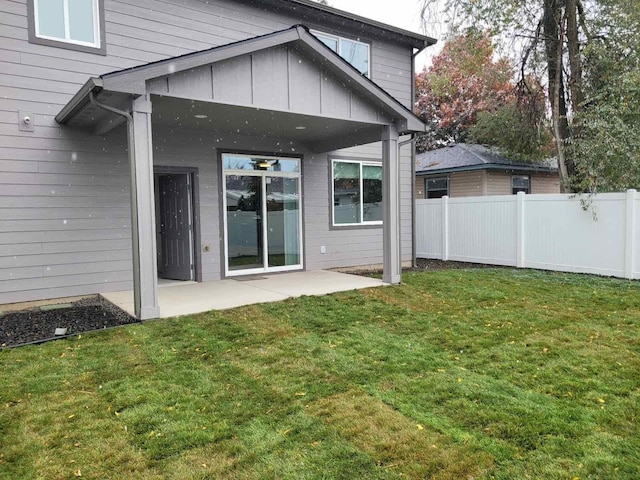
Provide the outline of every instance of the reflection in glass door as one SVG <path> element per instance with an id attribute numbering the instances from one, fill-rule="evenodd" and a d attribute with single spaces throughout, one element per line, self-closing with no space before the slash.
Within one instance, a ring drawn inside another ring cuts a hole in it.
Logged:
<path id="1" fill-rule="evenodd" d="M 294 178 L 272 177 L 266 177 L 267 233 L 268 257 L 268 267 L 278 267 L 296 265 L 300 265 L 299 230 L 299 218 L 300 214 L 299 207 L 298 180 Z"/>
<path id="2" fill-rule="evenodd" d="M 252 176 L 226 175 L 227 228 L 228 246 L 227 250 L 229 271 L 258 268 L 263 268 L 263 236 L 262 213 L 262 183 L 260 177 Z"/>
<path id="3" fill-rule="evenodd" d="M 226 275 L 248 274 L 296 269 L 302 268 L 300 186 L 299 159 L 224 154 L 223 159 L 224 176 L 226 263 Z"/>

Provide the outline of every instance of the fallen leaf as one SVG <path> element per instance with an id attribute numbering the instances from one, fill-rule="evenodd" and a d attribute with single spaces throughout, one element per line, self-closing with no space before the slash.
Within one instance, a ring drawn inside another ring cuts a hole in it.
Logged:
<path id="1" fill-rule="evenodd" d="M 421 424 L 417 424 L 416 426 L 418 430 L 424 430 L 424 428 Z"/>
<path id="2" fill-rule="evenodd" d="M 77 477 L 82 477 L 82 474 L 80 469 L 79 469 L 75 471 L 74 472 L 74 476 Z"/>
<path id="3" fill-rule="evenodd" d="M 298 396 L 306 396 L 306 393 L 304 392 L 297 392 L 293 395 Z"/>

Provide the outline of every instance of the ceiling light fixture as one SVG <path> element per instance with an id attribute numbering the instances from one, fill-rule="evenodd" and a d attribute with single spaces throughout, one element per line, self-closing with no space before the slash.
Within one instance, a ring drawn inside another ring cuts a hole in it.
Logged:
<path id="1" fill-rule="evenodd" d="M 307 127 L 305 126 L 296 126 L 295 129 L 298 130 L 306 130 Z"/>
<path id="2" fill-rule="evenodd" d="M 205 114 L 197 114 L 193 116 L 196 118 L 199 119 L 205 119 L 209 117 Z"/>
<path id="3" fill-rule="evenodd" d="M 257 164 L 259 169 L 268 169 L 274 167 L 274 166 L 279 164 L 279 160 L 278 159 L 274 160 L 261 159 Z"/>

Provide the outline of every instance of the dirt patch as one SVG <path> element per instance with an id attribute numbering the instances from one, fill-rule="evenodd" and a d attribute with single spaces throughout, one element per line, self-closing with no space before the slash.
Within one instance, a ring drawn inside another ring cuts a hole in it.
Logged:
<path id="1" fill-rule="evenodd" d="M 418 271 L 433 271 L 440 270 L 463 269 L 484 269 L 507 268 L 512 268 L 496 265 L 463 262 L 453 261 L 446 261 L 435 259 L 416 258 L 416 266 L 412 268 L 403 268 L 403 272 Z M 362 269 L 354 268 L 347 272 L 356 275 L 379 278 L 382 274 L 382 270 L 378 269 L 370 269 L 364 268 Z"/>
<path id="2" fill-rule="evenodd" d="M 411 270 L 417 271 L 430 270 L 466 269 L 472 269 L 479 268 L 483 269 L 490 268 L 504 268 L 495 265 L 472 263 L 453 261 L 446 261 L 435 259 L 428 259 L 418 258 L 416 260 L 417 266 Z"/>
<path id="3" fill-rule="evenodd" d="M 138 322 L 137 320 L 99 296 L 95 296 L 76 301 L 69 304 L 45 306 L 24 310 L 7 312 L 0 316 L 0 348 L 17 346 L 32 343 L 37 343 L 87 332 Z M 64 334 L 56 336 L 56 329 L 67 329 Z"/>

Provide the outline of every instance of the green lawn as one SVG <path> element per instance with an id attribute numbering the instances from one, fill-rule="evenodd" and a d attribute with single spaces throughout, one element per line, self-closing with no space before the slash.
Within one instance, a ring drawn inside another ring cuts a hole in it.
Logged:
<path id="1" fill-rule="evenodd" d="M 51 343 L 0 352 L 0 479 L 130 478 L 149 479 L 493 479 L 640 479 L 640 283 L 581 276 L 498 269 L 494 270 L 456 270 L 405 274 L 406 285 L 295 300 L 143 324 Z"/>

